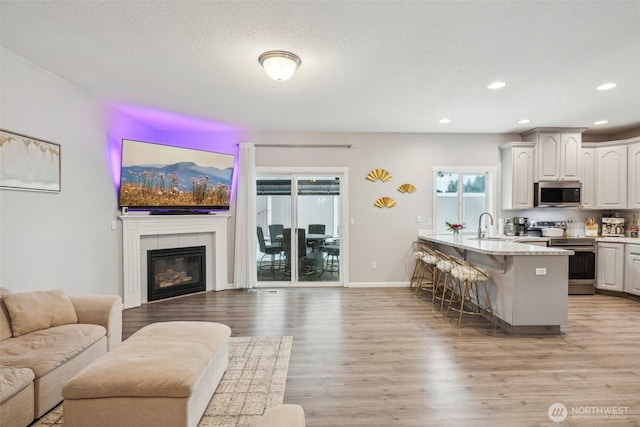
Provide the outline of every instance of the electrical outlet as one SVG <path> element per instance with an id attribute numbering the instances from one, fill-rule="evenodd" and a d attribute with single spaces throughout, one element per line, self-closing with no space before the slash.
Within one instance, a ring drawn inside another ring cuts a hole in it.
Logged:
<path id="1" fill-rule="evenodd" d="M 112 230 L 116 230 L 117 228 L 117 222 L 116 220 L 112 220 L 111 223 L 111 228 Z"/>
<path id="2" fill-rule="evenodd" d="M 427 224 L 428 226 L 432 226 L 433 224 L 433 219 L 430 217 L 428 217 L 427 220 Z"/>
<path id="3" fill-rule="evenodd" d="M 535 272 L 537 276 L 546 275 L 547 273 L 547 269 L 545 268 L 536 268 Z"/>
<path id="4" fill-rule="evenodd" d="M 377 268 L 377 264 L 376 261 L 372 261 L 371 264 L 371 269 L 374 270 Z"/>

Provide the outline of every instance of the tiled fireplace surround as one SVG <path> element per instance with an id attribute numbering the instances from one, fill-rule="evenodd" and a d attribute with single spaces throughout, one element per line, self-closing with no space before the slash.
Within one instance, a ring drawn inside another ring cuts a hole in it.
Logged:
<path id="1" fill-rule="evenodd" d="M 122 223 L 123 289 L 123 298 L 124 308 L 136 307 L 147 302 L 147 250 L 164 249 L 194 246 L 206 246 L 206 290 L 222 290 L 227 288 L 227 231 L 229 215 L 172 215 L 168 216 L 130 213 L 119 216 Z"/>

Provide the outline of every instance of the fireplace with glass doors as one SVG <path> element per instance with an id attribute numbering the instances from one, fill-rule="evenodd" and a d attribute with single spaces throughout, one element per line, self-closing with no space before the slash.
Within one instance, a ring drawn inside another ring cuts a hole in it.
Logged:
<path id="1" fill-rule="evenodd" d="M 147 265 L 148 301 L 154 301 L 207 290 L 206 289 L 205 258 L 205 246 L 152 250 L 147 251 Z"/>

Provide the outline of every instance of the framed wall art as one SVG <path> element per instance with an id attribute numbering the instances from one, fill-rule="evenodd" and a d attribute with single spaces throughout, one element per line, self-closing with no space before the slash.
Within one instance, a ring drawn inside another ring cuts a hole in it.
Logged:
<path id="1" fill-rule="evenodd" d="M 61 146 L 58 144 L 0 129 L 0 189 L 30 190 L 34 191 L 61 192 Z"/>

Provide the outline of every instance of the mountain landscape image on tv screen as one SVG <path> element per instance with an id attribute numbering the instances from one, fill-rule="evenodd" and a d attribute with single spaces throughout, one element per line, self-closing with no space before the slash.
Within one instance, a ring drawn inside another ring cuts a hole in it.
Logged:
<path id="1" fill-rule="evenodd" d="M 119 206 L 134 209 L 190 209 L 229 209 L 235 157 L 233 155 L 129 140 L 123 140 Z"/>

